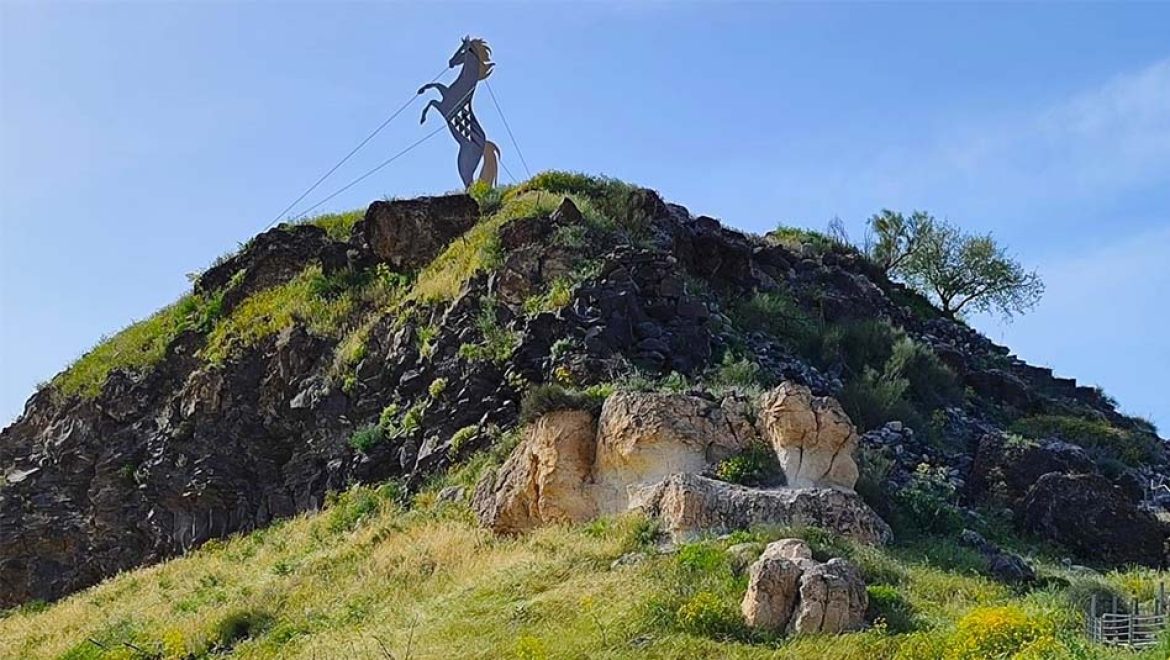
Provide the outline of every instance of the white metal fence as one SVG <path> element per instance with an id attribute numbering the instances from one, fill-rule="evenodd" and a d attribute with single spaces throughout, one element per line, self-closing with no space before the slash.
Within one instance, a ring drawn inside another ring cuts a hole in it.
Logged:
<path id="1" fill-rule="evenodd" d="M 1095 593 L 1092 597 L 1086 623 L 1087 634 L 1095 641 L 1104 644 L 1140 649 L 1152 647 L 1158 643 L 1161 635 L 1167 626 L 1167 600 L 1164 582 L 1160 583 L 1157 595 L 1152 605 L 1147 605 L 1144 614 L 1142 610 L 1142 604 L 1135 599 L 1129 604 L 1121 602 L 1115 597 L 1109 601 L 1101 602 Z"/>

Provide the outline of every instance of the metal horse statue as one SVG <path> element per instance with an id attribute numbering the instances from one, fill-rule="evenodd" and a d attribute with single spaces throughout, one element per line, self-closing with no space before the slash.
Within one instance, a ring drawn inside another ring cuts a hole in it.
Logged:
<path id="1" fill-rule="evenodd" d="M 425 123 L 428 111 L 433 107 L 445 117 L 451 133 L 459 144 L 458 165 L 459 172 L 465 186 L 470 187 L 475 177 L 475 171 L 482 158 L 484 164 L 477 179 L 492 186 L 496 185 L 499 151 L 498 147 L 487 139 L 484 131 L 472 111 L 472 98 L 478 81 L 486 79 L 492 72 L 494 65 L 490 60 L 491 50 L 484 40 L 467 36 L 463 38 L 460 46 L 449 61 L 449 67 L 463 66 L 455 81 L 449 86 L 438 83 L 429 83 L 418 90 L 419 95 L 431 88 L 439 89 L 442 100 L 430 100 L 423 109 L 420 123 Z"/>

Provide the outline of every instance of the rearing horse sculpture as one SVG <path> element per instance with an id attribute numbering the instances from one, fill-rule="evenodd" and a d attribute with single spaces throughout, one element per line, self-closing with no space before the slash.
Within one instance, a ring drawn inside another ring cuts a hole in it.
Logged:
<path id="1" fill-rule="evenodd" d="M 428 111 L 433 107 L 445 117 L 450 131 L 459 144 L 458 168 L 465 187 L 470 187 L 475 177 L 475 171 L 482 158 L 484 164 L 477 179 L 492 186 L 496 185 L 499 150 L 495 144 L 487 140 L 485 133 L 472 111 L 472 99 L 477 83 L 490 75 L 494 66 L 490 59 L 491 49 L 484 40 L 464 37 L 459 48 L 449 60 L 449 68 L 462 65 L 461 70 L 455 81 L 449 86 L 438 83 L 429 83 L 418 90 L 419 95 L 431 88 L 439 89 L 442 100 L 430 100 L 423 109 L 420 123 L 425 123 Z"/>

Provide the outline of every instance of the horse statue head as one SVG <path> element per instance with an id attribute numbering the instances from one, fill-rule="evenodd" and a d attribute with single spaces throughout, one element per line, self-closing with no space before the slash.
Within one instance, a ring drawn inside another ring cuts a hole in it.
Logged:
<path id="1" fill-rule="evenodd" d="M 468 59 L 473 57 L 478 67 L 478 80 L 486 79 L 491 73 L 495 63 L 490 62 L 491 54 L 491 48 L 483 39 L 464 36 L 459 47 L 449 60 L 449 68 L 469 64 Z"/>

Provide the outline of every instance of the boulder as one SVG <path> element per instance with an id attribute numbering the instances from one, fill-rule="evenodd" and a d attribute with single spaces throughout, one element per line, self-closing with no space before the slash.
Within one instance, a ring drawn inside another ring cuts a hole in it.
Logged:
<path id="1" fill-rule="evenodd" d="M 602 514 L 623 511 L 628 507 L 628 491 L 656 483 L 669 475 L 679 473 L 699 473 L 739 451 L 750 438 L 742 438 L 735 433 L 742 426 L 733 407 L 723 408 L 719 403 L 698 397 L 679 394 L 623 392 L 608 396 L 603 406 L 598 427 L 596 462 L 592 475 L 597 487 L 598 509 Z"/>
<path id="2" fill-rule="evenodd" d="M 1006 551 L 986 539 L 974 530 L 964 529 L 960 535 L 960 540 L 965 544 L 975 549 L 983 556 L 985 564 L 982 572 L 996 580 L 1009 584 L 1027 584 L 1035 582 L 1036 576 L 1034 571 L 1023 558 L 1018 555 Z"/>
<path id="3" fill-rule="evenodd" d="M 975 499 L 996 498 L 1003 500 L 1005 504 L 1013 507 L 1042 475 L 1052 472 L 1071 474 L 1087 474 L 1097 472 L 1092 459 L 1078 446 L 1054 440 L 1035 441 L 1006 437 L 999 433 L 984 434 L 980 439 L 968 482 L 968 495 Z"/>
<path id="4" fill-rule="evenodd" d="M 787 559 L 777 556 L 762 556 L 748 569 L 748 587 L 741 605 L 741 610 L 747 626 L 777 633 L 785 631 L 794 611 L 799 590 L 802 570 L 798 565 Z"/>
<path id="5" fill-rule="evenodd" d="M 586 489 L 594 456 L 595 440 L 595 422 L 591 412 L 576 410 L 562 410 L 543 415 L 527 428 L 521 443 L 495 475 L 484 479 L 477 485 L 472 505 L 480 522 L 498 533 L 515 533 L 553 522 L 578 522 L 590 519 L 596 515 L 596 507 Z"/>
<path id="6" fill-rule="evenodd" d="M 796 634 L 835 634 L 862 629 L 865 625 L 865 614 L 868 604 L 866 588 L 859 569 L 847 560 L 835 558 L 823 563 L 813 560 L 809 546 L 800 539 L 783 539 L 768 545 L 761 556 L 749 569 L 749 583 L 741 607 L 747 626 L 776 633 L 787 631 Z"/>
<path id="7" fill-rule="evenodd" d="M 1119 490 L 1100 475 L 1070 475 L 1052 472 L 1041 476 L 1024 497 L 1017 511 L 1017 523 L 1021 530 L 1036 534 L 1060 543 L 1087 560 L 1116 564 L 1136 563 L 1151 566 L 1165 566 L 1168 527 L 1147 511 L 1140 509 Z"/>
<path id="8" fill-rule="evenodd" d="M 362 237 L 375 257 L 401 271 L 415 270 L 427 264 L 453 240 L 468 230 L 476 223 L 479 213 L 478 204 L 469 195 L 447 195 L 438 197 L 424 197 L 408 200 L 380 201 L 371 204 L 360 227 Z"/>
<path id="9" fill-rule="evenodd" d="M 796 634 L 836 634 L 859 630 L 865 627 L 865 613 L 868 607 L 866 586 L 857 567 L 845 559 L 834 558 L 824 563 L 817 563 L 803 570 L 800 578 L 798 607 L 789 623 L 789 632 Z"/>
<path id="10" fill-rule="evenodd" d="M 773 446 L 778 456 L 789 486 L 797 488 L 812 487 L 834 487 L 852 490 L 858 478 L 858 469 L 854 459 L 858 441 L 856 430 L 838 402 L 830 397 L 814 396 L 807 386 L 786 382 L 761 396 L 759 422 L 762 434 Z"/>
<path id="11" fill-rule="evenodd" d="M 666 531 L 676 538 L 692 537 L 702 532 L 724 532 L 759 525 L 792 526 L 817 526 L 863 543 L 882 544 L 893 538 L 889 526 L 854 493 L 832 488 L 788 488 L 765 490 L 736 485 L 693 474 L 675 474 L 654 485 L 638 490 L 631 495 L 630 507 L 660 518 Z"/>

